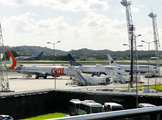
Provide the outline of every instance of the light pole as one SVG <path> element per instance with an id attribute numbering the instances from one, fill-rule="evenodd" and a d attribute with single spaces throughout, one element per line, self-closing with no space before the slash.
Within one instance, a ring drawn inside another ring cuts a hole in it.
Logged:
<path id="1" fill-rule="evenodd" d="M 55 65 L 55 44 L 60 43 L 62 41 L 58 41 L 55 43 L 47 42 L 47 44 L 53 44 L 54 56 L 54 67 Z"/>
<path id="2" fill-rule="evenodd" d="M 55 52 L 55 44 L 60 43 L 62 41 L 58 41 L 55 43 L 47 42 L 47 44 L 53 44 L 54 56 L 54 67 L 55 65 L 55 55 L 56 57 Z M 56 76 L 55 78 L 54 76 L 55 80 L 54 83 L 55 81 L 54 85 L 55 83 L 55 90 L 56 88 Z"/>
<path id="3" fill-rule="evenodd" d="M 137 59 L 138 57 L 137 57 L 137 47 L 143 47 L 143 45 L 138 45 L 138 46 L 136 46 L 136 37 L 141 36 L 141 34 L 139 34 L 138 36 L 134 36 L 135 37 L 135 41 L 134 42 L 135 42 L 135 55 L 136 55 L 136 106 L 138 108 L 138 90 L 137 90 Z M 123 44 L 124 46 L 130 46 L 126 44 Z M 128 90 L 129 90 L 129 86 L 128 86 Z M 130 85 L 128 84 L 128 85 Z"/>
<path id="4" fill-rule="evenodd" d="M 155 42 L 157 41 L 150 42 L 146 42 L 143 40 L 140 41 L 148 44 L 148 93 L 149 91 L 149 54 L 150 44 Z"/>

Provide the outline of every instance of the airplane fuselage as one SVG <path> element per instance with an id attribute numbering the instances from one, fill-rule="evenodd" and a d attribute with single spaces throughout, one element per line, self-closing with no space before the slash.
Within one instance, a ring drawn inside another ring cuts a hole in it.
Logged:
<path id="1" fill-rule="evenodd" d="M 96 67 L 97 66 L 77 66 L 77 68 L 79 68 L 83 73 L 87 73 L 100 72 Z M 121 67 L 111 66 L 104 66 L 104 68 L 106 68 L 108 70 L 114 70 L 118 73 L 123 74 L 125 72 L 124 69 L 119 68 Z"/>
<path id="2" fill-rule="evenodd" d="M 41 74 L 44 74 L 53 76 L 57 75 L 55 76 L 66 75 L 72 75 L 72 72 L 68 70 L 68 67 L 58 66 L 20 66 L 16 68 L 13 70 L 20 73 L 29 74 L 27 75 L 32 74 L 30 75 L 35 74 L 39 74 L 37 75 Z"/>
<path id="3" fill-rule="evenodd" d="M 137 70 L 138 72 L 145 73 L 149 71 L 150 72 L 156 72 L 157 70 L 157 68 L 155 66 L 149 65 L 150 66 L 146 65 L 137 65 Z M 128 65 L 120 65 L 119 67 L 123 68 L 126 72 L 130 72 L 130 67 L 132 66 Z M 133 66 L 133 70 L 136 70 L 136 66 Z M 148 68 L 149 68 L 149 69 L 148 70 Z"/>

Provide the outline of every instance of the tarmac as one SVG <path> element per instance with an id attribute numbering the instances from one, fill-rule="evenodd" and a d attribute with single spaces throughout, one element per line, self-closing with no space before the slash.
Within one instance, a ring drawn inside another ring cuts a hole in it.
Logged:
<path id="1" fill-rule="evenodd" d="M 47 79 L 39 78 L 40 79 L 35 79 L 35 75 L 31 76 L 33 77 L 27 78 L 24 74 L 13 72 L 8 72 L 9 84 L 11 92 L 12 91 L 18 92 L 23 91 L 35 90 L 48 89 L 65 89 L 88 90 L 104 89 L 113 88 L 124 87 L 128 87 L 128 84 L 112 83 L 114 84 L 104 85 L 88 86 L 84 86 L 70 85 L 70 84 L 72 81 L 69 76 L 66 76 L 56 77 L 56 80 L 54 77 L 48 76 Z M 140 75 L 141 79 L 141 82 L 144 82 L 142 83 L 137 83 L 137 86 L 144 85 L 148 85 L 148 79 L 149 81 L 149 85 L 155 84 L 155 81 L 159 83 L 160 83 L 161 79 L 162 78 L 144 78 L 144 76 L 142 75 Z M 134 83 L 133 86 L 136 86 L 136 83 Z M 65 84 L 70 83 L 67 85 Z"/>

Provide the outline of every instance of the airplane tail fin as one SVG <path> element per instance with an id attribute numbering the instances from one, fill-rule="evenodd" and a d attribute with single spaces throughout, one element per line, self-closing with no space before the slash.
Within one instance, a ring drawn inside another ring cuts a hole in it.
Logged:
<path id="1" fill-rule="evenodd" d="M 71 66 L 83 66 L 81 64 L 77 63 L 71 55 L 72 54 L 68 54 L 68 56 L 70 63 Z"/>
<path id="2" fill-rule="evenodd" d="M 39 58 L 40 57 L 43 55 L 43 50 L 37 57 Z"/>
<path id="3" fill-rule="evenodd" d="M 109 65 L 120 66 L 120 64 L 115 63 L 115 62 L 109 54 L 107 54 L 109 63 Z"/>
<path id="4" fill-rule="evenodd" d="M 21 65 L 17 63 L 17 62 L 10 51 L 8 50 L 7 49 L 7 53 L 10 57 L 10 69 L 14 70 L 16 68 L 20 66 L 21 66 Z"/>

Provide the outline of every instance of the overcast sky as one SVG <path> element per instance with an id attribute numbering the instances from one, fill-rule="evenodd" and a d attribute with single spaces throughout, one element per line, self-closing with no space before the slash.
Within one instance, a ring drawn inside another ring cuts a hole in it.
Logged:
<path id="1" fill-rule="evenodd" d="M 30 46 L 40 46 L 44 47 L 53 48 L 51 44 L 47 44 L 47 42 L 53 42 L 62 41 L 55 45 L 56 49 L 65 50 L 63 51 L 77 50 L 82 48 L 86 48 L 96 50 L 100 50 L 107 49 L 115 51 L 122 50 L 126 50 L 129 48 L 127 46 L 123 46 L 124 43 L 128 43 L 128 38 L 126 22 L 126 18 L 125 7 L 120 4 L 121 0 L 0 0 L 0 19 L 2 28 L 4 44 L 10 46 L 19 46 L 23 45 Z M 144 40 L 148 42 L 154 41 L 153 36 L 152 19 L 148 15 L 151 11 L 151 7 L 153 10 L 153 12 L 157 14 L 157 19 L 156 17 L 158 27 L 159 37 L 162 40 L 162 0 L 131 0 L 132 4 L 131 6 L 132 18 L 136 28 L 135 35 L 142 34 L 142 36 L 137 38 L 137 44 L 140 45 L 141 44 L 145 47 L 137 49 L 142 50 L 148 50 L 148 45 L 139 41 Z M 153 43 L 150 47 L 150 49 L 154 49 Z M 159 43 L 162 44 L 162 41 Z"/>

